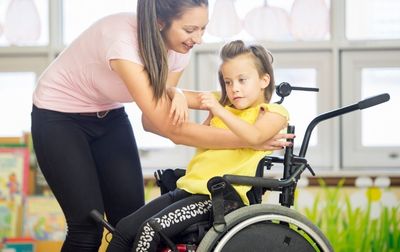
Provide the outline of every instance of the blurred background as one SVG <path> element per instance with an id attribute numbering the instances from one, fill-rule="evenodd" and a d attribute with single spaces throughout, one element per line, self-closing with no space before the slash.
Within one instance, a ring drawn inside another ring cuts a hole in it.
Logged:
<path id="1" fill-rule="evenodd" d="M 333 212 L 331 216 L 342 216 L 343 222 L 362 218 L 348 215 L 343 217 L 340 210 L 378 209 L 374 216 L 365 210 L 366 221 L 357 225 L 361 229 L 349 234 L 351 240 L 356 233 L 365 234 L 367 230 L 392 217 L 393 222 L 388 221 L 379 229 L 369 231 L 381 233 L 385 230 L 398 230 L 400 198 L 400 135 L 397 131 L 400 121 L 398 110 L 400 103 L 400 1 L 395 0 L 209 0 L 210 20 L 202 44 L 193 49 L 190 63 L 179 85 L 183 88 L 202 90 L 218 90 L 217 71 L 219 64 L 218 51 L 226 41 L 241 39 L 262 44 L 273 53 L 276 84 L 287 82 L 294 86 L 319 87 L 319 93 L 295 91 L 283 102 L 291 114 L 291 124 L 296 126 L 296 151 L 300 146 L 306 126 L 317 115 L 380 93 L 389 93 L 391 97 L 389 102 L 364 111 L 355 112 L 320 124 L 314 131 L 308 152 L 308 160 L 317 174 L 317 178 L 304 176 L 298 196 L 305 205 L 295 205 L 300 209 L 308 209 L 308 217 L 319 223 L 339 223 L 338 219 L 328 219 L 312 213 L 311 209 L 318 204 L 318 211 Z M 118 12 L 135 12 L 137 0 L 0 0 L 0 237 L 30 237 L 44 242 L 35 244 L 37 251 L 56 251 L 65 233 L 63 217 L 37 166 L 30 139 L 30 114 L 32 103 L 31 97 L 37 79 L 50 62 L 87 27 L 101 17 Z M 133 125 L 140 149 L 148 199 L 156 196 L 158 191 L 152 187 L 152 174 L 155 169 L 185 167 L 195 149 L 176 145 L 168 140 L 143 131 L 140 120 L 140 112 L 134 103 L 126 105 Z M 383 237 L 359 237 L 369 244 L 374 243 L 379 252 L 400 249 L 400 234 L 389 233 Z M 334 244 L 337 251 L 372 251 L 369 247 L 364 250 L 356 250 L 363 246 L 339 247 L 345 243 L 339 241 Z M 193 112 L 190 119 L 199 122 L 205 117 L 203 113 Z M 280 176 L 280 169 L 273 169 L 268 176 Z M 274 202 L 274 195 L 266 195 L 266 202 Z M 335 229 L 350 232 L 341 225 Z M 349 206 L 344 202 L 351 198 Z M 49 212 L 45 217 L 39 213 Z M 326 203 L 336 202 L 334 206 Z M 273 101 L 279 100 L 275 95 Z"/>

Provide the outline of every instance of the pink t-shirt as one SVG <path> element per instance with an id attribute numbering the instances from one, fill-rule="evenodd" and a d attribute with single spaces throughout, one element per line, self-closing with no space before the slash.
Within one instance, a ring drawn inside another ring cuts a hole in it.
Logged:
<path id="1" fill-rule="evenodd" d="M 125 59 L 143 65 L 138 49 L 136 16 L 132 13 L 119 13 L 101 19 L 84 32 L 52 62 L 39 78 L 37 87 L 33 95 L 33 102 L 37 107 L 47 109 L 64 112 L 95 112 L 122 107 L 122 103 L 132 102 L 133 100 L 127 88 L 120 77 L 110 68 L 110 59 Z M 181 71 L 188 65 L 190 53 L 184 54 L 168 51 L 169 71 L 174 72 Z"/>

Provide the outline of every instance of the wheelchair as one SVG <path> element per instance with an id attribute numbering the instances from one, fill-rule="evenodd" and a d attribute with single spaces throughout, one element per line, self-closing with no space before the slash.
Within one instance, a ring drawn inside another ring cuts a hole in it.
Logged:
<path id="1" fill-rule="evenodd" d="M 163 245 L 159 252 L 207 252 L 211 251 L 220 252 L 239 252 L 279 251 L 298 252 L 302 251 L 309 252 L 320 251 L 329 252 L 334 250 L 329 241 L 317 226 L 300 213 L 290 208 L 294 203 L 294 196 L 297 183 L 303 172 L 307 170 L 315 177 L 315 173 L 305 158 L 312 131 L 318 123 L 347 113 L 368 108 L 390 100 L 389 94 L 385 93 L 365 99 L 357 103 L 318 115 L 308 124 L 298 155 L 293 154 L 293 145 L 285 148 L 284 156 L 266 156 L 259 162 L 255 176 L 224 175 L 222 182 L 234 185 L 247 185 L 253 188 L 247 193 L 251 205 L 239 207 L 225 215 L 221 214 L 221 209 L 217 214 L 214 205 L 221 205 L 220 203 L 214 204 L 214 194 L 209 187 L 212 197 L 214 222 L 200 223 L 188 228 L 177 237 L 166 237 L 162 235 Z M 179 169 L 175 170 L 168 169 L 164 171 L 156 171 L 155 176 L 162 193 L 172 190 L 176 187 L 175 182 L 179 177 L 184 175 L 184 170 Z M 282 98 L 276 103 L 282 103 L 285 97 L 289 95 L 292 90 L 311 91 L 318 91 L 317 88 L 294 87 L 284 81 L 276 87 L 276 93 Z M 279 199 L 279 204 L 261 204 L 261 198 L 266 190 L 280 192 Z M 283 175 L 281 179 L 267 178 L 263 176 L 265 170 L 270 170 L 274 164 L 283 164 Z M 92 218 L 102 223 L 105 228 L 111 233 L 115 230 L 95 209 L 91 214 Z M 287 133 L 294 133 L 295 127 L 290 124 L 287 129 Z M 210 186 L 221 188 L 221 182 Z M 293 143 L 293 139 L 286 140 Z"/>

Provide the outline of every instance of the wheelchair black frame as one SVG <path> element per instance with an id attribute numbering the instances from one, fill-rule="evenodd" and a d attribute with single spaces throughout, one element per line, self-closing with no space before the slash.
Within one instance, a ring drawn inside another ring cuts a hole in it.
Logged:
<path id="1" fill-rule="evenodd" d="M 285 152 L 283 157 L 269 156 L 264 157 L 260 162 L 264 162 L 264 167 L 269 171 L 275 162 L 283 164 L 283 174 L 282 179 L 275 179 L 260 177 L 256 177 L 232 175 L 224 175 L 224 178 L 230 183 L 238 185 L 247 185 L 264 188 L 264 189 L 272 191 L 281 191 L 279 199 L 279 203 L 283 206 L 290 208 L 294 203 L 294 193 L 296 189 L 297 182 L 300 178 L 305 169 L 309 170 L 314 177 L 315 173 L 305 158 L 311 135 L 314 128 L 321 122 L 351 112 L 368 108 L 388 101 L 390 98 L 389 94 L 386 93 L 368 98 L 354 104 L 337 109 L 321 114 L 313 119 L 309 124 L 304 135 L 300 150 L 298 155 L 293 154 L 293 145 L 285 148 Z M 278 103 L 282 102 L 285 96 L 288 96 L 292 90 L 313 91 L 318 91 L 318 89 L 299 87 L 291 87 L 289 83 L 284 82 L 277 86 L 276 90 L 281 99 Z M 289 124 L 287 133 L 295 133 L 295 127 Z M 287 139 L 287 141 L 294 143 L 293 139 Z"/>

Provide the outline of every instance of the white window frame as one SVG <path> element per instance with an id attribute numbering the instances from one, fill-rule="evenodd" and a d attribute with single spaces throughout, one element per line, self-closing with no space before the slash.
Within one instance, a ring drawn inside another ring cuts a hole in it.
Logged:
<path id="1" fill-rule="evenodd" d="M 382 147 L 370 147 L 362 146 L 361 137 L 361 112 L 356 113 L 352 113 L 343 117 L 342 122 L 343 150 L 342 148 L 343 163 L 344 169 L 359 168 L 374 168 L 378 167 L 391 169 L 400 167 L 400 142 L 398 146 Z M 343 104 L 352 104 L 362 99 L 361 95 L 362 81 L 361 76 L 363 68 L 400 67 L 400 50 L 388 50 L 386 51 L 374 50 L 372 51 L 344 51 L 342 57 L 342 92 Z M 396 116 L 394 111 L 381 111 L 384 113 L 386 112 L 388 116 Z M 396 135 L 396 125 L 387 125 L 389 131 L 392 127 Z M 397 158 L 390 158 L 392 154 L 397 154 Z M 390 93 L 390 89 L 385 92 Z M 368 113 L 367 109 L 364 113 Z"/>
<path id="2" fill-rule="evenodd" d="M 335 106 L 335 96 L 330 94 L 337 93 L 337 88 L 333 85 L 333 81 L 331 77 L 332 61 L 332 57 L 331 52 L 327 51 L 301 52 L 283 53 L 275 52 L 273 57 L 277 60 L 274 64 L 274 68 L 311 68 L 317 70 L 316 83 L 319 90 L 317 94 L 317 115 L 328 111 Z M 310 146 L 307 151 L 306 157 L 310 164 L 312 164 L 314 169 L 332 169 L 334 165 L 334 158 L 333 153 L 331 150 L 333 139 L 333 133 L 335 119 L 319 123 L 313 131 L 313 135 L 316 134 L 315 129 L 318 129 L 318 142 L 316 146 Z M 298 154 L 301 145 L 300 141 L 296 143 L 295 153 Z M 301 132 L 297 131 L 296 134 L 300 135 L 304 135 L 305 132 Z M 296 91 L 292 91 L 291 96 L 296 96 Z M 291 85 L 296 86 L 296 83 L 291 83 Z"/>
<path id="3" fill-rule="evenodd" d="M 45 56 L 31 56 L 17 57 L 10 55 L 5 55 L 1 57 L 0 64 L 0 72 L 34 72 L 39 78 L 39 76 L 48 65 L 49 62 L 47 57 Z"/>

